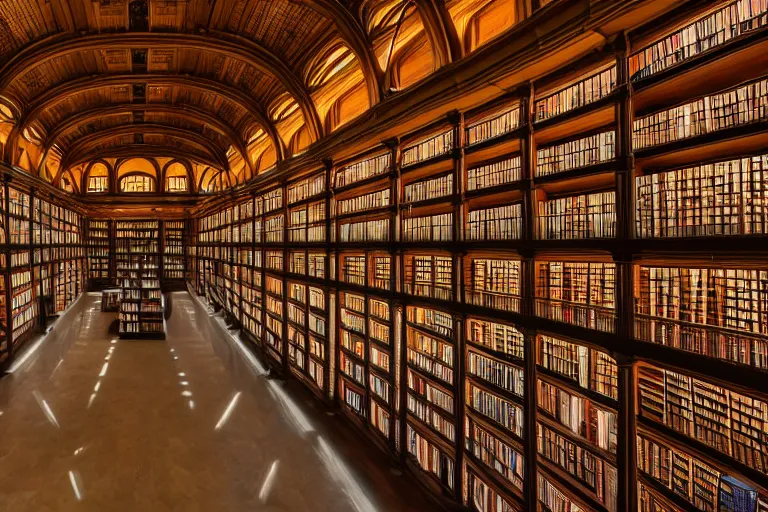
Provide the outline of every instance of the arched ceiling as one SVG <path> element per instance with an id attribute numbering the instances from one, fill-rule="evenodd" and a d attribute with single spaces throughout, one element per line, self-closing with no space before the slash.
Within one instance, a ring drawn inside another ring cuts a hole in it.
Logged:
<path id="1" fill-rule="evenodd" d="M 391 93 L 408 85 L 401 76 L 418 78 L 466 54 L 452 18 L 455 12 L 475 13 L 490 5 L 511 0 L 0 0 L 0 158 L 55 181 L 75 167 L 101 158 L 143 156 L 191 159 L 208 173 L 226 173 L 226 183 L 238 184 L 326 135 Z M 392 70 L 419 46 L 431 49 L 431 62 L 400 74 Z"/>

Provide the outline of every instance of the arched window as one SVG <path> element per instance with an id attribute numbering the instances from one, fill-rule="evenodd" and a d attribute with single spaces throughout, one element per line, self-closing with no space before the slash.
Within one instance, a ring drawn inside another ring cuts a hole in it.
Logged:
<path id="1" fill-rule="evenodd" d="M 185 166 L 178 162 L 174 162 L 166 169 L 165 180 L 165 191 L 169 193 L 185 193 L 189 192 L 189 183 L 187 170 Z"/>
<path id="2" fill-rule="evenodd" d="M 146 193 L 155 191 L 155 180 L 151 175 L 140 173 L 131 173 L 133 174 L 128 174 L 121 178 L 120 183 L 120 191 L 124 193 Z"/>
<path id="3" fill-rule="evenodd" d="M 109 172 L 106 166 L 101 163 L 96 163 L 91 168 L 88 177 L 86 192 L 89 193 L 103 193 L 109 191 Z"/>

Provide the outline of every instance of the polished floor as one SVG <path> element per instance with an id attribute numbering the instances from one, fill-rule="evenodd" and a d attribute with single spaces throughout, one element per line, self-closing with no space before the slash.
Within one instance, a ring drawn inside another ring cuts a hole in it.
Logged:
<path id="1" fill-rule="evenodd" d="M 390 468 L 385 459 L 340 425 L 340 418 L 321 413 L 310 396 L 266 375 L 257 360 L 248 356 L 214 316 L 187 293 L 173 293 L 167 341 L 122 341 L 108 331 L 116 315 L 101 312 L 98 294 L 83 295 L 25 363 L 0 381 L 0 511 L 266 511 L 339 512 L 430 511 L 435 509 L 408 479 Z"/>

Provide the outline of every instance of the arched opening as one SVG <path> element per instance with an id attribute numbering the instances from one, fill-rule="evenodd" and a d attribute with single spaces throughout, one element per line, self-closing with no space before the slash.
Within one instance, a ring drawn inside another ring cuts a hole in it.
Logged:
<path id="1" fill-rule="evenodd" d="M 105 164 L 98 162 L 91 167 L 87 175 L 86 193 L 90 194 L 99 193 L 104 193 L 109 192 L 109 170 Z"/>
<path id="2" fill-rule="evenodd" d="M 168 193 L 189 193 L 189 174 L 186 166 L 179 162 L 173 162 L 165 169 L 165 177 L 164 190 Z"/>

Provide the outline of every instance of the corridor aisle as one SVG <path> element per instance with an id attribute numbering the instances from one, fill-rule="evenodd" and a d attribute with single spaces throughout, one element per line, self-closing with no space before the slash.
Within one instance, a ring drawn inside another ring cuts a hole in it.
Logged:
<path id="1" fill-rule="evenodd" d="M 174 293 L 167 341 L 123 341 L 107 331 L 116 314 L 100 313 L 100 298 L 96 293 L 83 296 L 23 367 L 0 381 L 0 512 L 95 511 L 201 511 L 349 512 L 430 511 L 435 508 L 415 490 L 407 477 L 394 475 L 382 457 L 354 436 L 339 436 L 336 419 L 320 412 L 308 394 L 288 390 L 283 382 L 267 378 L 223 332 L 209 312 L 187 293 Z"/>

